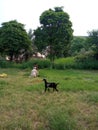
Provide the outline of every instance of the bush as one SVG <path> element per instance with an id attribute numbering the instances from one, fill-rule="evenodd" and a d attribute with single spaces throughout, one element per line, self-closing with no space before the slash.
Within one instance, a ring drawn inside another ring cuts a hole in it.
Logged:
<path id="1" fill-rule="evenodd" d="M 14 64 L 5 60 L 0 60 L 0 68 L 7 68 L 12 67 L 12 64 Z"/>
<path id="2" fill-rule="evenodd" d="M 32 69 L 35 64 L 37 64 L 40 69 L 47 68 L 49 68 L 51 64 L 49 60 L 47 59 L 33 59 L 26 62 L 20 63 L 10 62 L 3 59 L 1 60 L 0 61 L 0 68 L 17 68 L 24 69 L 28 68 Z"/>
<path id="3" fill-rule="evenodd" d="M 63 69 L 74 68 L 75 64 L 75 62 L 74 57 L 68 57 L 66 58 L 62 58 L 55 60 L 55 64 L 54 65 L 56 69 Z"/>
<path id="4" fill-rule="evenodd" d="M 80 55 L 76 57 L 72 57 L 64 58 L 56 59 L 53 64 L 53 66 L 50 61 L 51 60 L 45 59 L 33 59 L 26 62 L 21 63 L 17 63 L 11 62 L 4 60 L 0 60 L 0 68 L 16 68 L 25 69 L 29 68 L 32 69 L 34 65 L 36 65 L 37 64 L 39 69 L 49 68 L 58 69 L 63 69 L 61 70 L 66 69 L 98 69 L 98 60 L 97 60 L 92 57 L 90 57 L 88 58 L 83 55 Z"/>
<path id="5" fill-rule="evenodd" d="M 32 60 L 25 62 L 22 63 L 20 67 L 21 68 L 23 69 L 30 68 L 32 69 L 34 65 L 38 65 L 38 68 L 42 69 L 45 68 L 49 68 L 50 66 L 50 61 L 46 59 L 32 59 Z"/>
<path id="6" fill-rule="evenodd" d="M 98 60 L 97 60 L 92 56 L 94 55 L 91 55 L 87 53 L 87 54 L 82 55 L 84 54 L 82 54 L 75 57 L 76 64 L 76 68 L 83 69 L 98 69 Z"/>

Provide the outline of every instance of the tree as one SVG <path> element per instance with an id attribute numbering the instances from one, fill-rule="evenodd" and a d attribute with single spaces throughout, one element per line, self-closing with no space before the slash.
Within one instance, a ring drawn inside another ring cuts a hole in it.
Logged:
<path id="1" fill-rule="evenodd" d="M 46 46 L 50 47 L 50 54 L 49 52 L 50 60 L 53 61 L 54 61 L 55 57 L 59 57 L 66 56 L 67 54 L 70 43 L 70 42 L 72 39 L 72 35 L 73 31 L 72 28 L 72 24 L 70 20 L 69 21 L 69 17 L 68 13 L 64 12 L 62 7 L 57 7 L 55 8 L 54 9 L 54 10 L 51 9 L 44 11 L 40 17 L 40 21 L 41 27 L 38 27 L 34 32 L 35 37 L 34 41 L 36 45 L 40 51 L 46 47 Z"/>
<path id="2" fill-rule="evenodd" d="M 81 50 L 82 49 L 88 50 L 87 49 L 87 37 L 83 36 L 74 36 L 72 42 L 71 43 L 70 50 L 69 51 L 70 55 L 74 56 L 78 54 Z"/>
<path id="3" fill-rule="evenodd" d="M 20 23 L 19 23 L 15 20 L 13 21 L 11 21 L 2 23 L 2 27 L 0 29 L 0 50 L 1 54 L 2 54 L 6 55 L 10 57 L 10 61 L 13 61 L 11 60 L 16 59 L 16 61 L 19 57 L 19 55 L 24 54 L 26 60 L 28 57 L 28 55 L 31 50 L 31 41 L 26 32 L 24 28 L 24 25 Z"/>
<path id="4" fill-rule="evenodd" d="M 89 34 L 88 38 L 87 42 L 88 40 L 88 46 L 89 44 L 90 48 L 92 48 L 92 49 L 95 53 L 95 57 L 98 61 L 98 30 L 93 30 L 90 32 L 88 32 L 88 36 Z"/>

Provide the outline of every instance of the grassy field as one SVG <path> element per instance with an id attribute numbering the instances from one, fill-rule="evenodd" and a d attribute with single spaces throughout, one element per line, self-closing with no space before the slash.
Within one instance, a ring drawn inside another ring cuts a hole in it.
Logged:
<path id="1" fill-rule="evenodd" d="M 0 74 L 4 73 L 8 74 L 8 77 L 4 78 L 0 78 L 0 130 L 98 130 L 98 71 L 76 70 L 55 70 L 43 69 L 39 70 L 40 76 L 36 78 L 31 78 L 29 77 L 30 73 L 29 69 L 22 70 L 16 69 L 0 69 Z M 52 81 L 59 82 L 58 88 L 60 92 L 53 92 L 52 89 L 48 92 L 44 93 L 44 83 L 41 79 L 46 78 L 48 81 Z"/>

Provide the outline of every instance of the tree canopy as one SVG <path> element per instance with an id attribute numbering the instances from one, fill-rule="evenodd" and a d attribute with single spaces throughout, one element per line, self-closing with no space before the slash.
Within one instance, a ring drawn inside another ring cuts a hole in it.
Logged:
<path id="1" fill-rule="evenodd" d="M 6 55 L 9 56 L 11 61 L 14 59 L 12 58 L 16 58 L 16 60 L 19 56 L 19 55 L 24 53 L 24 54 L 27 58 L 28 53 L 31 49 L 31 39 L 30 41 L 29 37 L 24 28 L 24 25 L 20 23 L 19 23 L 15 20 L 13 21 L 11 21 L 2 23 L 2 27 L 0 29 L 0 52 L 2 55 Z"/>
<path id="2" fill-rule="evenodd" d="M 50 47 L 50 59 L 53 60 L 54 60 L 55 57 L 59 57 L 66 56 L 68 51 L 69 46 L 73 36 L 72 22 L 69 20 L 70 18 L 68 14 L 69 13 L 64 12 L 62 7 L 55 7 L 54 10 L 50 9 L 43 12 L 40 17 L 40 22 L 41 26 L 37 28 L 34 32 L 35 37 L 34 42 L 40 51 L 43 51 L 41 50 L 48 46 Z"/>

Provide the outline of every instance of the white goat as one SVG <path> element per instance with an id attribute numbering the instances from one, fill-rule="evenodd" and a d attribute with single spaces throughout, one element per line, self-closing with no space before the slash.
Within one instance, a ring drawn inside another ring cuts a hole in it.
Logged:
<path id="1" fill-rule="evenodd" d="M 34 78 L 38 76 L 38 72 L 36 68 L 37 67 L 34 67 L 31 72 L 31 75 L 30 76 L 34 77 Z"/>

